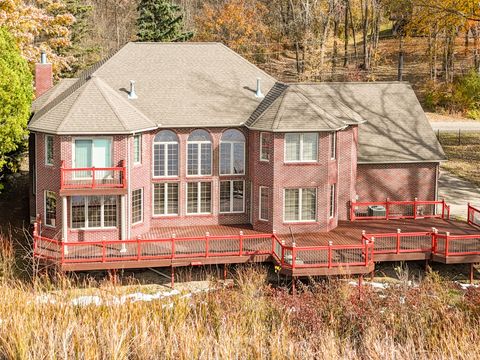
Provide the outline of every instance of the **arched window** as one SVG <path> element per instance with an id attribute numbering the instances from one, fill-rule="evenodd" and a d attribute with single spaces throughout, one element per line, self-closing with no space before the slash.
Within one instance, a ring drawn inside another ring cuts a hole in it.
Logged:
<path id="1" fill-rule="evenodd" d="M 207 131 L 198 129 L 200 130 L 194 130 L 189 136 L 187 142 L 187 175 L 212 175 L 212 143 L 210 135 Z"/>
<path id="2" fill-rule="evenodd" d="M 245 137 L 241 131 L 233 129 L 231 129 L 224 132 L 221 139 L 220 148 L 220 175 L 241 175 L 245 174 Z"/>
<path id="3" fill-rule="evenodd" d="M 179 148 L 178 136 L 173 131 L 167 130 L 162 130 L 155 136 L 153 144 L 153 177 L 174 177 L 178 176 L 179 158 L 178 160 Z"/>

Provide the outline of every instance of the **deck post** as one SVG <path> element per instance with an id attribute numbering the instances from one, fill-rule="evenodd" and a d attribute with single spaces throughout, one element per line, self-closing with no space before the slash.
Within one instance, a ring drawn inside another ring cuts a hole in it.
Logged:
<path id="1" fill-rule="evenodd" d="M 417 216 L 417 203 L 418 199 L 416 196 L 414 199 L 414 203 L 413 210 L 414 220 L 416 220 Z"/>
<path id="2" fill-rule="evenodd" d="M 473 284 L 474 280 L 474 263 L 470 263 L 470 284 Z"/>
<path id="3" fill-rule="evenodd" d="M 243 231 L 240 231 L 239 234 L 239 256 L 242 256 L 243 252 L 243 235 L 244 235 Z"/>
<path id="4" fill-rule="evenodd" d="M 330 269 L 332 266 L 332 251 L 333 241 L 329 241 L 328 244 L 328 268 Z"/>
<path id="5" fill-rule="evenodd" d="M 390 219 L 389 218 L 389 200 L 390 200 L 387 196 L 386 201 L 386 212 L 385 210 L 386 216 L 386 220 Z"/>
<path id="6" fill-rule="evenodd" d="M 175 283 L 175 275 L 174 268 L 175 267 L 171 266 L 171 287 L 173 290 Z"/>
<path id="7" fill-rule="evenodd" d="M 205 257 L 208 257 L 209 255 L 209 241 L 210 233 L 208 232 L 206 232 L 205 237 Z"/>
<path id="8" fill-rule="evenodd" d="M 449 254 L 449 240 L 450 232 L 446 232 L 445 243 L 445 256 L 447 257 Z"/>
<path id="9" fill-rule="evenodd" d="M 67 202 L 67 198 L 66 196 L 62 196 L 62 241 L 63 243 L 67 243 L 68 239 L 67 240 L 68 234 L 68 209 L 67 211 L 68 206 Z M 64 246 L 64 253 L 68 255 L 68 250 L 67 246 Z"/>

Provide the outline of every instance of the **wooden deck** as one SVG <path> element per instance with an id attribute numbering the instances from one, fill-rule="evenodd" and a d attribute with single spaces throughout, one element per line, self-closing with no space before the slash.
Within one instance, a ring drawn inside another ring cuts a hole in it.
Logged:
<path id="1" fill-rule="evenodd" d="M 464 222 L 432 218 L 428 219 L 378 220 L 370 221 L 340 222 L 337 228 L 329 232 L 291 234 L 261 234 L 248 225 L 228 225 L 184 227 L 165 227 L 153 229 L 136 240 L 121 241 L 116 240 L 93 243 L 61 243 L 45 239 L 37 249 L 37 255 L 57 264 L 63 271 L 72 271 L 154 267 L 170 267 L 257 262 L 274 262 L 282 265 L 281 273 L 296 276 L 354 274 L 368 273 L 373 270 L 374 262 L 387 261 L 402 261 L 428 259 L 445 263 L 459 263 L 480 262 L 480 229 Z M 432 228 L 437 229 L 439 251 L 433 254 L 434 241 L 432 241 Z M 447 232 L 453 235 L 460 235 L 469 239 L 452 239 L 450 246 L 445 236 Z M 375 237 L 374 247 L 371 243 L 371 255 L 366 245 L 366 241 Z M 363 230 L 368 235 L 362 239 Z"/>

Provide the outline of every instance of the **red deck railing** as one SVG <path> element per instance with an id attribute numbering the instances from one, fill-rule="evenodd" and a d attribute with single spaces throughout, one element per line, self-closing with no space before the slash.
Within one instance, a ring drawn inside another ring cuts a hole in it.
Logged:
<path id="1" fill-rule="evenodd" d="M 362 237 L 365 242 L 369 240 L 374 242 L 374 254 L 391 254 L 412 253 L 417 253 L 432 252 L 434 245 L 431 232 L 412 232 L 404 233 L 397 231 L 396 233 L 364 234 Z"/>
<path id="2" fill-rule="evenodd" d="M 434 246 L 433 253 L 447 257 L 457 256 L 480 255 L 480 234 L 466 235 L 451 235 L 448 233 L 444 234 L 434 234 Z"/>
<path id="3" fill-rule="evenodd" d="M 468 205 L 468 213 L 467 220 L 468 224 L 480 227 L 480 211 L 479 209 L 474 207 L 469 204 Z"/>
<path id="4" fill-rule="evenodd" d="M 98 168 L 94 167 L 86 168 L 66 168 L 63 160 L 61 167 L 61 189 L 84 189 L 107 188 L 126 188 L 126 170 L 124 161 L 122 160 L 119 167 L 114 167 Z"/>
<path id="5" fill-rule="evenodd" d="M 422 201 L 415 199 L 412 201 L 391 201 L 387 198 L 386 201 L 372 202 L 350 202 L 350 221 L 361 220 L 377 220 L 400 219 L 442 218 L 447 220 L 450 216 L 450 206 L 446 204 L 444 200 L 440 201 Z"/>

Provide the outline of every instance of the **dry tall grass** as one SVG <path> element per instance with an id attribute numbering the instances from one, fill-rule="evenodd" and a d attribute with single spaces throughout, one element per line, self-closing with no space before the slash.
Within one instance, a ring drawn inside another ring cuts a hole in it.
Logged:
<path id="1" fill-rule="evenodd" d="M 288 359 L 299 358 L 340 359 L 474 359 L 480 357 L 480 334 L 479 330 L 480 292 L 473 288 L 465 293 L 431 273 L 418 287 L 396 286 L 378 293 L 365 286 L 361 291 L 344 281 L 327 281 L 302 289 L 295 295 L 268 285 L 265 271 L 246 267 L 235 274 L 235 286 L 186 297 L 177 296 L 164 300 L 118 304 L 108 304 L 112 294 L 120 293 L 121 289 L 113 285 L 105 285 L 97 291 L 104 299 L 103 305 L 78 306 L 71 303 L 72 286 L 67 279 L 53 283 L 42 277 L 31 283 L 21 282 L 5 270 L 0 286 L 0 357 L 7 359 L 206 359 Z M 57 289 L 54 304 L 49 300 L 53 289 Z M 1 261 L 8 263 L 10 254 L 2 254 Z"/>

